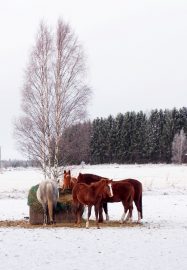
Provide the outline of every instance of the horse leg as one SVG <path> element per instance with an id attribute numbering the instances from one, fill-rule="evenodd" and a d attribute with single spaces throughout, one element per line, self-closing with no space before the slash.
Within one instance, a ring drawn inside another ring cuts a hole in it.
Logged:
<path id="1" fill-rule="evenodd" d="M 81 220 L 80 209 L 78 207 L 77 214 L 77 223 L 78 227 L 81 227 Z"/>
<path id="2" fill-rule="evenodd" d="M 102 224 L 103 220 L 103 214 L 104 202 L 103 204 L 101 203 L 99 207 L 99 222 L 101 222 Z"/>
<path id="3" fill-rule="evenodd" d="M 133 204 L 133 196 L 134 195 L 130 196 L 128 200 L 125 204 L 125 208 L 129 211 L 128 215 L 126 219 L 127 222 L 132 223 L 132 218 Z"/>
<path id="4" fill-rule="evenodd" d="M 108 205 L 107 202 L 105 202 L 103 203 L 103 207 L 106 217 L 106 221 L 109 221 L 108 209 Z"/>
<path id="5" fill-rule="evenodd" d="M 128 222 L 129 221 L 130 215 L 129 210 L 125 219 L 125 222 Z"/>
<path id="6" fill-rule="evenodd" d="M 100 204 L 99 211 L 99 222 L 102 223 L 103 221 L 103 210 L 104 210 L 106 217 L 106 221 L 109 221 L 108 208 L 107 202 L 104 202 Z"/>
<path id="7" fill-rule="evenodd" d="M 134 204 L 130 203 L 128 209 L 129 207 L 129 218 L 128 222 L 131 223 L 132 223 L 132 217 L 133 205 Z"/>
<path id="8" fill-rule="evenodd" d="M 44 211 L 43 216 L 44 220 L 43 221 L 43 225 L 47 225 L 48 217 L 47 219 L 47 214 L 48 210 L 47 209 L 47 205 L 43 204 L 43 209 Z"/>
<path id="9" fill-rule="evenodd" d="M 80 227 L 81 221 L 81 216 L 80 211 L 81 213 L 81 207 L 80 203 L 74 203 L 73 207 L 75 216 L 76 217 L 75 224 L 77 224 L 78 227 Z"/>
<path id="10" fill-rule="evenodd" d="M 53 224 L 54 223 L 53 216 L 53 205 L 52 201 L 49 200 L 48 202 L 48 206 L 49 220 L 49 224 Z"/>
<path id="11" fill-rule="evenodd" d="M 125 207 L 124 207 L 124 211 L 121 217 L 120 223 L 123 224 L 125 219 L 126 214 L 128 210 L 125 209 Z"/>
<path id="12" fill-rule="evenodd" d="M 56 224 L 56 213 L 55 215 L 56 210 L 56 206 L 54 206 L 53 209 L 53 223 Z"/>
<path id="13" fill-rule="evenodd" d="M 122 203 L 124 208 L 124 212 L 121 218 L 120 222 L 121 224 L 125 222 L 123 221 L 127 222 L 130 222 L 131 224 L 132 220 L 132 211 L 133 207 L 131 207 L 129 202 L 127 201 L 123 202 Z M 125 217 L 125 215 L 126 216 L 126 220 Z M 128 214 L 126 213 L 128 212 Z M 126 215 L 127 214 L 127 217 Z"/>
<path id="14" fill-rule="evenodd" d="M 142 194 L 141 194 L 138 199 L 138 200 L 135 201 L 135 204 L 137 208 L 138 214 L 138 218 L 137 222 L 140 223 L 141 223 L 141 219 L 143 218 L 142 209 Z"/>
<path id="15" fill-rule="evenodd" d="M 134 200 L 134 202 L 136 206 L 138 215 L 138 219 L 137 222 L 140 223 L 141 221 L 141 215 L 142 217 L 141 212 L 140 205 L 139 204 L 139 200 Z"/>
<path id="16" fill-rule="evenodd" d="M 95 212 L 96 223 L 97 229 L 100 229 L 98 216 L 99 212 L 99 210 L 100 204 L 98 204 L 94 206 Z"/>
<path id="17" fill-rule="evenodd" d="M 87 230 L 89 227 L 89 219 L 91 215 L 91 212 L 92 206 L 88 206 L 88 211 L 86 225 Z"/>

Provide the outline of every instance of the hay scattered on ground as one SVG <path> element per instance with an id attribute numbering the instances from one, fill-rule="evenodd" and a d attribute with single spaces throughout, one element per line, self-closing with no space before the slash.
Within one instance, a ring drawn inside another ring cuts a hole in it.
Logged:
<path id="1" fill-rule="evenodd" d="M 79 228 L 73 223 L 59 223 L 52 225 L 45 225 L 47 226 L 41 225 L 31 225 L 28 220 L 6 220 L 4 221 L 0 221 L 0 227 L 3 228 L 13 227 L 20 228 L 32 229 L 37 228 L 55 228 L 59 227 L 72 228 Z M 145 225 L 141 224 L 134 222 L 131 224 L 128 223 L 120 224 L 119 221 L 110 221 L 108 222 L 100 223 L 100 227 L 102 228 L 113 227 L 120 228 L 137 227 L 141 227 Z M 95 222 L 96 221 L 91 220 L 90 223 L 90 227 L 96 227 Z M 85 226 L 85 222 L 82 222 L 81 224 L 81 228 L 84 228 Z"/>

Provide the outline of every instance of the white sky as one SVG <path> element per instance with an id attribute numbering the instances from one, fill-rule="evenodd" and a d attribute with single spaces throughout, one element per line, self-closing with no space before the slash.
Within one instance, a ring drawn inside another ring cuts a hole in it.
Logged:
<path id="1" fill-rule="evenodd" d="M 87 56 L 88 73 L 90 85 L 93 90 L 93 98 L 88 110 L 90 118 L 112 115 L 116 116 L 119 112 L 124 113 L 129 110 L 146 111 L 155 108 L 169 108 L 186 106 L 187 92 L 187 0 L 181 0 L 101 0 L 90 1 L 86 0 L 34 0 L 30 1 L 20 0 L 0 0 L 0 32 L 1 36 L 0 49 L 0 143 L 2 149 L 2 159 L 15 158 L 22 158 L 16 150 L 16 143 L 13 138 L 13 119 L 20 115 L 20 104 L 21 98 L 20 91 L 23 79 L 23 72 L 38 28 L 39 22 L 43 19 L 53 27 L 60 16 L 70 23 L 84 48 Z"/>

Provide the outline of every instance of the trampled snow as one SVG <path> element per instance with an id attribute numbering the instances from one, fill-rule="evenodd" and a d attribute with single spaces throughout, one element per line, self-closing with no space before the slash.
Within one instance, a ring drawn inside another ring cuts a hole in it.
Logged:
<path id="1" fill-rule="evenodd" d="M 26 229 L 17 227 L 8 228 L 0 227 L 0 269 L 11 270 L 29 269 L 33 270 L 42 269 L 55 269 L 78 270 L 91 269 L 106 270 L 117 270 L 132 269 L 136 270 L 155 269 L 172 270 L 176 269 L 183 270 L 187 269 L 187 165 L 166 165 L 162 164 L 158 165 L 151 164 L 143 165 L 124 165 L 112 164 L 114 165 L 76 166 L 66 168 L 72 170 L 72 175 L 76 177 L 79 172 L 86 173 L 92 173 L 118 180 L 128 178 L 135 178 L 142 182 L 144 191 L 143 194 L 143 213 L 144 217 L 141 225 L 129 226 L 124 225 L 117 227 L 104 227 L 99 230 L 92 226 L 89 230 L 83 228 L 67 228 L 59 227 Z M 42 174 L 39 170 L 33 169 L 21 169 L 17 170 L 4 170 L 0 175 L 0 220 L 18 220 L 28 216 L 29 210 L 27 203 L 27 197 L 29 189 L 34 185 L 39 183 L 43 178 Z M 109 209 L 110 219 L 115 220 L 119 220 L 122 214 L 123 210 L 121 203 L 109 204 Z M 137 220 L 137 213 L 135 208 L 133 214 L 134 220 Z"/>

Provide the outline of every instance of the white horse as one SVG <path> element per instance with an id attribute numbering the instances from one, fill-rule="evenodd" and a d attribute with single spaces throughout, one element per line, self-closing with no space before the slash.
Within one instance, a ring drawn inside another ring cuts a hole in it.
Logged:
<path id="1" fill-rule="evenodd" d="M 44 212 L 44 225 L 48 224 L 46 223 L 53 224 L 55 223 L 55 210 L 57 203 L 58 198 L 59 196 L 58 187 L 56 182 L 51 180 L 45 180 L 47 181 L 42 181 L 39 185 L 37 192 L 37 198 L 38 200 L 42 205 Z"/>

